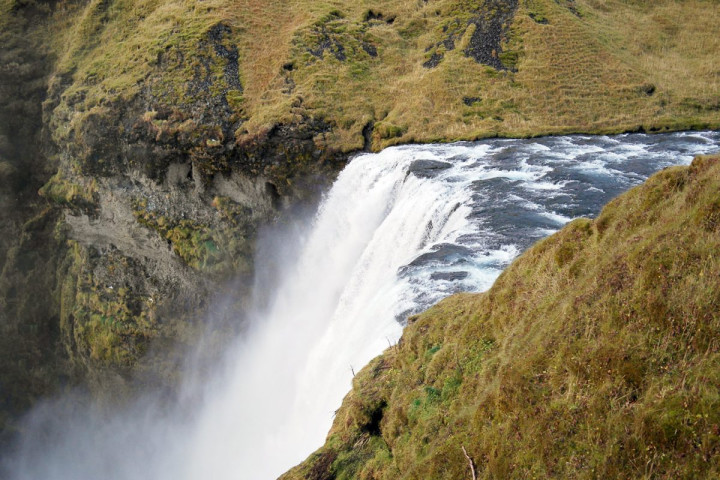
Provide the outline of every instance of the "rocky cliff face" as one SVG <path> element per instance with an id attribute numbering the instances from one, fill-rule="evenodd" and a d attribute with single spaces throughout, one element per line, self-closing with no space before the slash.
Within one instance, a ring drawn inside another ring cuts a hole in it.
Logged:
<path id="1" fill-rule="evenodd" d="M 0 183 L 0 269 L 0 370 L 2 422 L 27 408 L 38 397 L 68 385 L 87 385 L 97 396 L 120 397 L 137 382 L 173 386 L 181 359 L 175 353 L 197 341 L 204 315 L 214 296 L 231 293 L 236 309 L 217 322 L 217 337 L 233 329 L 246 299 L 257 230 L 302 203 L 312 201 L 353 151 L 412 141 L 472 139 L 493 135 L 533 135 L 572 131 L 599 132 L 718 126 L 719 83 L 713 55 L 720 49 L 715 31 L 717 10 L 700 0 L 654 3 L 535 0 L 466 2 L 457 0 L 332 2 L 131 0 L 0 0 Z M 688 22 L 687 32 L 672 28 L 678 15 Z"/>
<path id="2" fill-rule="evenodd" d="M 27 9 L 19 8 L 3 13 L 0 31 L 0 109 L 0 255 L 0 431 L 36 397 L 54 389 L 65 371 L 58 341 L 57 304 L 49 297 L 54 285 L 57 260 L 52 251 L 57 245 L 52 236 L 53 226 L 60 214 L 38 199 L 37 191 L 51 175 L 52 169 L 46 160 L 42 110 L 51 61 L 40 40 L 32 37 L 32 19 L 48 15 L 42 4 Z"/>
<path id="3" fill-rule="evenodd" d="M 64 385 L 83 385 L 97 397 L 118 400 L 140 382 L 171 388 L 176 384 L 183 349 L 196 343 L 206 329 L 205 316 L 215 297 L 231 297 L 234 307 L 215 315 L 215 337 L 230 336 L 239 327 L 250 286 L 254 245 L 258 227 L 278 219 L 289 206 L 316 199 L 344 158 L 331 150 L 319 150 L 312 139 L 329 127 L 324 122 L 312 120 L 277 126 L 238 146 L 233 131 L 244 121 L 228 105 L 229 91 L 242 91 L 238 74 L 237 48 L 222 43 L 229 29 L 219 22 L 195 43 L 194 72 L 184 87 L 191 101 L 174 104 L 175 98 L 155 92 L 152 78 L 130 98 L 114 99 L 85 111 L 83 90 L 70 71 L 62 72 L 62 49 L 55 50 L 46 44 L 58 32 L 44 33 L 42 28 L 69 28 L 89 8 L 110 8 L 110 1 L 102 5 L 47 2 L 10 2 L 5 13 L 2 83 L 0 172 L 3 182 L 0 296 L 2 300 L 1 426 L 28 407 L 35 398 L 53 392 Z M 171 77 L 185 63 L 171 52 L 159 54 L 153 75 Z M 209 73 L 211 68 L 219 68 L 218 76 Z"/>

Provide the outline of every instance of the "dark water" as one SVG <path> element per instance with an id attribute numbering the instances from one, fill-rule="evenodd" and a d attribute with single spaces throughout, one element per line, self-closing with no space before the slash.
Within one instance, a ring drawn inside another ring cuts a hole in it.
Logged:
<path id="1" fill-rule="evenodd" d="M 413 300 L 405 303 L 406 309 L 397 313 L 399 317 L 421 310 L 451 292 L 485 290 L 515 256 L 540 239 L 556 231 L 573 218 L 594 217 L 609 200 L 643 181 L 658 170 L 674 165 L 689 164 L 695 155 L 720 151 L 720 132 L 684 132 L 658 135 L 630 134 L 611 136 L 565 136 L 523 140 L 503 139 L 447 145 L 405 146 L 395 149 L 400 154 L 423 160 L 417 173 L 409 173 L 420 178 L 446 183 L 449 189 L 461 189 L 467 192 L 468 197 L 463 206 L 468 208 L 467 223 L 459 228 L 454 241 L 432 246 L 400 269 L 399 273 L 411 287 Z"/>

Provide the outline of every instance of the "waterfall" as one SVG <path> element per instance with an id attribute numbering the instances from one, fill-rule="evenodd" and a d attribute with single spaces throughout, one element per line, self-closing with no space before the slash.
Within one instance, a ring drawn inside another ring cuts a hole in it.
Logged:
<path id="1" fill-rule="evenodd" d="M 351 368 L 359 369 L 401 335 L 401 325 L 396 320 L 397 309 L 406 299 L 402 286 L 398 285 L 396 272 L 429 244 L 454 241 L 467 227 L 468 208 L 469 192 L 407 173 L 412 156 L 389 152 L 358 157 L 342 172 L 322 204 L 296 264 L 288 268 L 269 309 L 255 319 L 233 362 L 233 371 L 224 383 L 223 391 L 207 405 L 200 419 L 200 428 L 191 448 L 188 478 L 233 478 L 239 468 L 253 473 L 252 478 L 273 478 L 304 459 L 308 453 L 308 446 L 320 447 L 331 424 L 333 412 L 350 386 Z M 282 451 L 283 462 L 268 460 L 277 456 Z"/>
<path id="2" fill-rule="evenodd" d="M 291 468 L 323 443 L 341 399 L 350 389 L 353 373 L 400 338 L 403 320 L 452 292 L 486 290 L 512 258 L 536 240 L 554 232 L 573 217 L 596 214 L 603 203 L 666 165 L 689 162 L 693 155 L 717 149 L 720 133 L 700 133 L 603 137 L 574 136 L 527 140 L 497 140 L 447 145 L 404 146 L 355 157 L 340 174 L 307 227 L 294 260 L 283 265 L 279 281 L 272 287 L 268 304 L 253 311 L 242 337 L 235 341 L 211 379 L 186 386 L 187 398 L 197 399 L 167 411 L 149 395 L 110 418 L 85 407 L 60 411 L 51 402 L 40 407 L 28 420 L 26 441 L 7 463 L 11 478 L 56 480 L 111 479 L 272 479 Z"/>

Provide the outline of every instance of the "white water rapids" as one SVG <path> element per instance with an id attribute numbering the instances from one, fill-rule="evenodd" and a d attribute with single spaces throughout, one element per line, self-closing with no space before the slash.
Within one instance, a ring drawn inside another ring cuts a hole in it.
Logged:
<path id="1" fill-rule="evenodd" d="M 86 406 L 60 410 L 55 403 L 46 403 L 28 418 L 26 440 L 5 460 L 6 478 L 55 480 L 128 479 L 273 479 L 295 465 L 323 443 L 335 411 L 350 388 L 353 373 L 401 336 L 403 319 L 455 291 L 487 289 L 512 258 L 536 240 L 556 230 L 575 216 L 596 214 L 603 203 L 664 166 L 689 162 L 693 155 L 719 149 L 720 133 L 703 132 L 652 136 L 585 137 L 578 136 L 528 140 L 504 140 L 446 145 L 406 146 L 355 157 L 341 173 L 308 228 L 296 258 L 283 267 L 282 280 L 274 286 L 269 304 L 252 315 L 247 331 L 235 343 L 211 379 L 187 385 L 177 407 L 168 412 L 148 395 L 110 418 Z"/>

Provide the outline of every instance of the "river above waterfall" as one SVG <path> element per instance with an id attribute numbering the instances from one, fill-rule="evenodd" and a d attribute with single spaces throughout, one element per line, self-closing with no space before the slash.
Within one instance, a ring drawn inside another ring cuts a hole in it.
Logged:
<path id="1" fill-rule="evenodd" d="M 658 135 L 572 136 L 519 140 L 502 139 L 443 145 L 412 145 L 389 148 L 377 154 L 361 154 L 351 160 L 324 198 L 315 216 L 287 244 L 298 244 L 297 253 L 283 265 L 277 283 L 270 287 L 269 301 L 254 309 L 242 338 L 236 340 L 210 379 L 186 385 L 175 409 L 169 409 L 147 397 L 112 417 L 81 411 L 69 414 L 47 403 L 28 419 L 26 440 L 7 464 L 9 478 L 78 479 L 271 479 L 287 470 L 322 444 L 344 394 L 349 390 L 353 373 L 399 338 L 406 318 L 454 292 L 486 290 L 513 258 L 534 242 L 556 231 L 573 218 L 596 215 L 607 201 L 667 166 L 690 163 L 694 155 L 720 150 L 720 132 L 691 132 Z M 278 250 L 274 258 L 288 256 Z"/>
<path id="2" fill-rule="evenodd" d="M 424 309 L 448 294 L 464 291 L 481 291 L 487 289 L 514 257 L 538 240 L 553 233 L 573 218 L 595 216 L 608 201 L 665 167 L 690 163 L 694 155 L 718 149 L 719 132 L 694 132 L 652 135 L 630 134 L 611 136 L 567 136 L 520 140 L 502 139 L 444 145 L 404 146 L 387 149 L 376 156 L 359 157 L 356 161 L 369 162 L 397 157 L 406 158 L 408 173 L 421 179 L 429 179 L 456 193 L 456 208 L 462 209 L 465 222 L 457 227 L 451 242 L 427 242 L 417 247 L 419 254 L 405 252 L 412 257 L 399 271 L 399 283 L 405 283 L 404 299 L 396 303 L 396 316 L 401 323 L 407 315 Z"/>

